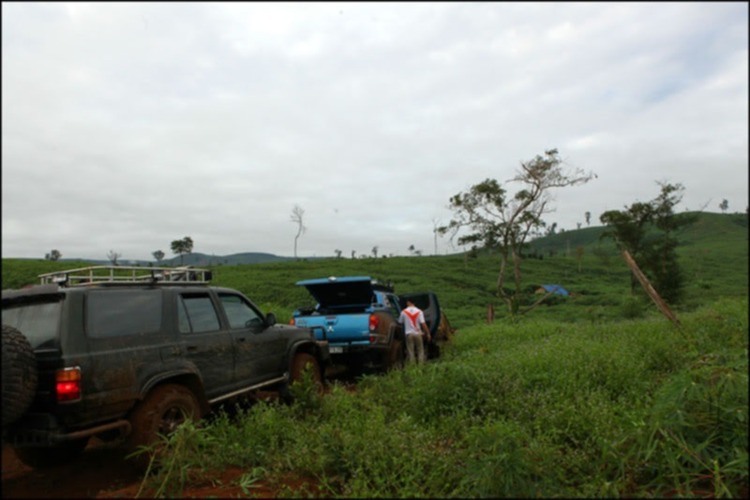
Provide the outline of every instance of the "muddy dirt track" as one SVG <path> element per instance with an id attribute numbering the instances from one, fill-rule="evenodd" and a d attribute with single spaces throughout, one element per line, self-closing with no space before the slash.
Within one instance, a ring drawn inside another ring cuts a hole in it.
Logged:
<path id="1" fill-rule="evenodd" d="M 139 492 L 143 476 L 125 457 L 124 451 L 94 438 L 81 456 L 66 464 L 42 470 L 35 470 L 20 462 L 11 447 L 3 446 L 2 455 L 2 487 L 0 495 L 3 499 L 14 498 L 134 498 Z M 226 468 L 204 484 L 195 484 L 183 491 L 182 498 L 228 498 L 247 497 L 239 486 L 235 486 L 246 471 L 238 468 Z M 276 496 L 275 490 L 261 484 L 255 484 L 250 495 L 260 498 L 272 498 Z M 351 390 L 357 390 L 353 379 L 344 374 L 333 378 L 340 380 Z M 259 395 L 263 399 L 272 399 L 278 396 L 275 392 Z M 294 488 L 295 479 L 290 479 L 290 487 Z"/>

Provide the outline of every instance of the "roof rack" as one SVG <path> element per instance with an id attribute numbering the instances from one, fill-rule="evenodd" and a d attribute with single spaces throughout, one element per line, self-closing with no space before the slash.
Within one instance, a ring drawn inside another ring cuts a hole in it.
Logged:
<path id="1" fill-rule="evenodd" d="M 88 267 L 59 271 L 38 275 L 42 284 L 56 284 L 69 287 L 80 286 L 123 284 L 170 284 L 183 285 L 208 284 L 212 278 L 212 271 L 205 269 L 194 268 L 190 266 L 172 267 L 106 266 L 92 266 Z"/>

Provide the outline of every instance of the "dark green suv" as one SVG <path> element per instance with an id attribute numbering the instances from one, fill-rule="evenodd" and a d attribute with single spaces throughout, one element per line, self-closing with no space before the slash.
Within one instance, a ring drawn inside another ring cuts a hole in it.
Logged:
<path id="1" fill-rule="evenodd" d="M 322 383 L 329 357 L 327 342 L 316 341 L 309 329 L 277 324 L 273 313 L 263 315 L 252 301 L 234 289 L 209 286 L 211 271 L 189 268 L 157 268 L 96 266 L 40 276 L 42 284 L 22 289 L 2 291 L 2 337 L 3 441 L 11 444 L 22 461 L 35 468 L 65 461 L 84 449 L 92 435 L 104 440 L 120 439 L 123 445 L 133 450 L 156 441 L 158 434 L 166 434 L 186 418 L 201 418 L 216 404 L 264 389 L 282 392 L 309 367 L 316 381 Z"/>

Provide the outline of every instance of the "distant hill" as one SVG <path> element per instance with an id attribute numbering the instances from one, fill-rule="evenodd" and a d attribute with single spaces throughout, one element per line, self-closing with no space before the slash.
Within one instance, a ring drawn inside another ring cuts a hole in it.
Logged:
<path id="1" fill-rule="evenodd" d="M 294 260 L 294 257 L 283 257 L 272 254 L 259 252 L 247 252 L 221 256 L 203 254 L 195 251 L 194 253 L 182 255 L 182 259 L 178 256 L 162 260 L 160 265 L 170 267 L 183 265 L 200 266 L 223 265 L 254 264 Z M 74 258 L 61 258 L 60 262 L 77 262 L 84 261 L 94 265 L 110 265 L 110 260 L 97 260 Z M 139 265 L 144 266 L 157 264 L 155 260 L 143 261 L 145 260 L 135 260 L 123 259 L 119 261 L 119 265 Z"/>
<path id="2" fill-rule="evenodd" d="M 682 253 L 704 252 L 717 245 L 727 246 L 728 256 L 747 259 L 740 255 L 735 249 L 746 249 L 748 238 L 748 216 L 744 213 L 725 214 L 700 212 L 696 222 L 679 233 L 678 238 L 680 242 L 679 249 Z M 529 242 L 529 246 L 525 253 L 547 257 L 554 255 L 575 255 L 577 247 L 582 247 L 588 252 L 601 250 L 615 252 L 615 245 L 611 239 L 602 239 L 601 235 L 606 230 L 606 226 L 594 226 L 573 230 L 569 230 L 537 238 Z M 196 253 L 183 255 L 182 260 L 177 256 L 162 260 L 160 265 L 167 266 L 191 265 L 196 266 L 260 264 L 277 262 L 294 261 L 294 257 L 285 257 L 263 252 L 245 252 L 221 256 Z M 61 258 L 60 262 L 86 262 L 92 265 L 107 265 L 111 263 L 107 260 L 95 260 L 75 258 Z M 155 265 L 155 260 L 132 260 L 124 259 L 118 262 L 122 265 Z M 304 260 L 315 260 L 326 257 L 304 257 Z"/>
<path id="3" fill-rule="evenodd" d="M 728 245 L 734 248 L 743 248 L 747 247 L 748 235 L 748 216 L 744 213 L 725 214 L 701 212 L 685 212 L 698 216 L 696 222 L 680 231 L 677 235 L 679 246 L 683 251 L 719 245 Z M 610 238 L 602 239 L 602 235 L 606 229 L 605 225 L 566 231 L 538 238 L 529 242 L 529 248 L 528 252 L 546 255 L 550 253 L 563 254 L 570 252 L 574 253 L 577 247 L 583 247 L 588 250 L 597 247 L 605 249 L 614 249 L 615 245 Z"/>

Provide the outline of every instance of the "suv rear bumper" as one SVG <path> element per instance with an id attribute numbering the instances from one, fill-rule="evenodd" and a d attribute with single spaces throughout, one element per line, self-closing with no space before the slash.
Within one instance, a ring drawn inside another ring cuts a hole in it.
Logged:
<path id="1" fill-rule="evenodd" d="M 122 419 L 76 431 L 67 431 L 60 427 L 54 416 L 47 414 L 27 414 L 21 422 L 7 429 L 4 433 L 3 440 L 15 447 L 48 447 L 65 442 L 89 437 L 109 431 L 118 431 L 123 435 L 127 435 L 131 429 L 130 421 Z"/>

